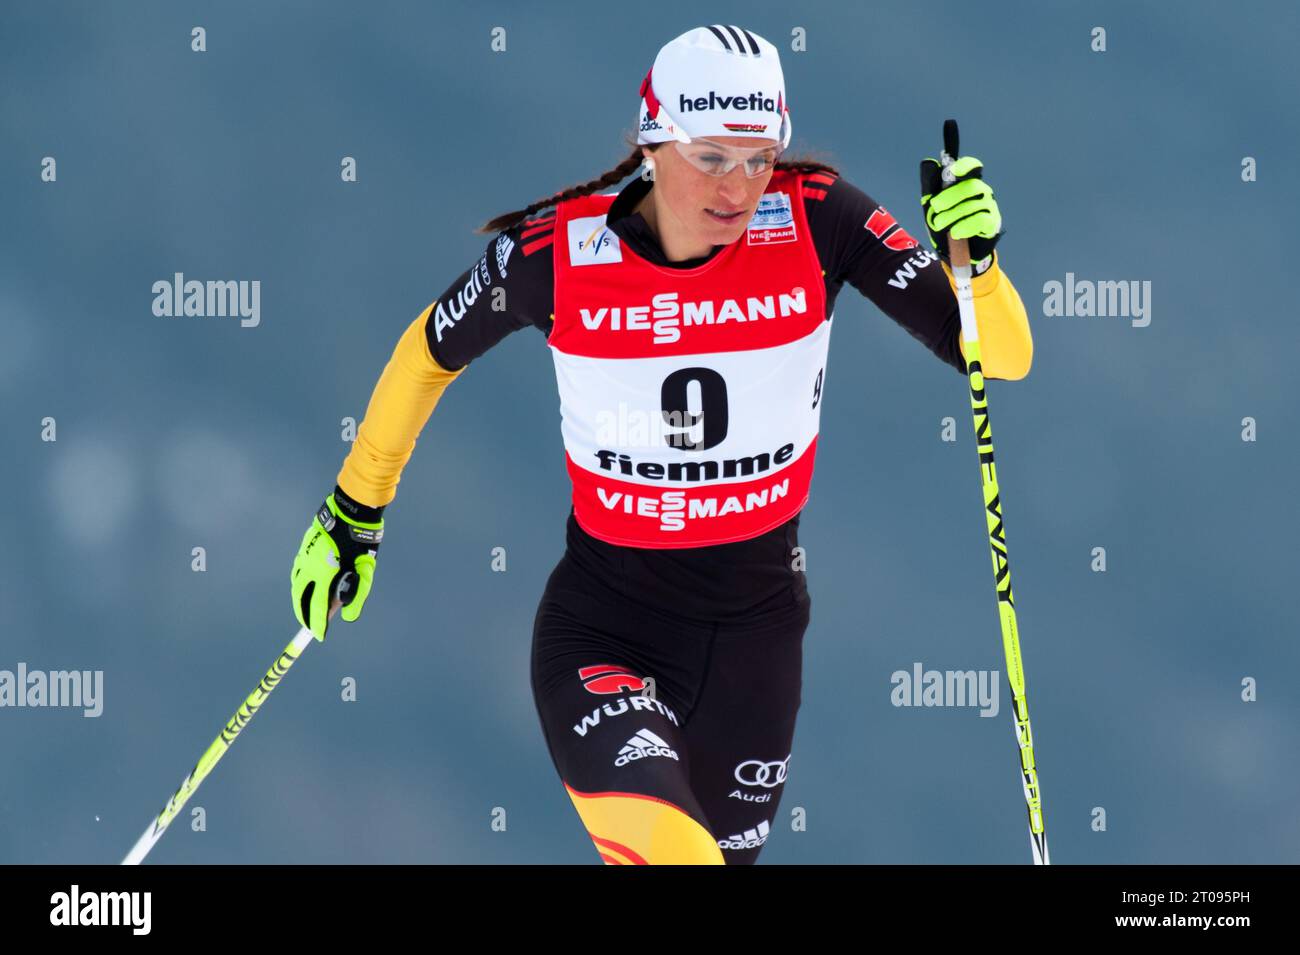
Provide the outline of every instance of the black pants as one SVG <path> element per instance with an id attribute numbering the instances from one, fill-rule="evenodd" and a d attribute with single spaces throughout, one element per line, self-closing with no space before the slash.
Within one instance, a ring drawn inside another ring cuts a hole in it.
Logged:
<path id="1" fill-rule="evenodd" d="M 802 582 L 775 590 L 740 615 L 711 619 L 680 615 L 691 595 L 678 595 L 671 612 L 636 598 L 635 582 L 624 576 L 611 584 L 570 547 L 550 576 L 535 619 L 531 669 L 534 698 L 553 762 L 602 858 L 609 863 L 705 862 L 752 863 L 779 823 L 777 811 L 788 769 L 801 687 L 802 638 L 810 618 L 810 600 Z"/>

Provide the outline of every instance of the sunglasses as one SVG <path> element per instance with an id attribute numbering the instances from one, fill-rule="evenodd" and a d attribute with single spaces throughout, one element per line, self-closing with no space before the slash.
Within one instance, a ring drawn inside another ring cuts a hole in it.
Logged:
<path id="1" fill-rule="evenodd" d="M 698 137 L 687 143 L 673 141 L 677 151 L 693 166 L 708 175 L 718 177 L 725 176 L 738 165 L 744 164 L 745 176 L 755 178 L 773 170 L 784 149 L 779 145 L 750 148 L 731 147 L 708 139 Z"/>

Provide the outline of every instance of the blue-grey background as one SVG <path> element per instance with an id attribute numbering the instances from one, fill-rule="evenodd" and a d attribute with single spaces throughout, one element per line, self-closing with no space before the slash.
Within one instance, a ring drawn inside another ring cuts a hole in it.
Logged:
<path id="1" fill-rule="evenodd" d="M 103 669 L 105 711 L 0 709 L 0 862 L 117 862 L 293 632 L 287 573 L 301 536 L 346 453 L 339 419 L 358 417 L 400 333 L 482 250 L 485 219 L 599 174 L 622 158 L 641 80 L 661 43 L 705 22 L 740 22 L 782 49 L 797 147 L 820 150 L 920 236 L 916 162 L 937 152 L 944 117 L 961 119 L 964 152 L 983 158 L 1005 215 L 1002 263 L 1028 306 L 1037 350 L 1029 378 L 989 389 L 1052 857 L 1056 862 L 1289 862 L 1300 852 L 1295 576 L 1297 436 L 1293 162 L 1300 151 L 1293 3 L 1017 3 L 709 4 L 669 1 L 645 9 L 597 3 L 6 3 L 0 17 L 0 392 L 5 546 L 0 549 L 0 669 Z M 525 329 L 481 359 L 446 392 L 405 471 L 366 614 L 311 648 L 193 801 L 208 812 L 205 833 L 180 820 L 152 853 L 154 862 L 597 862 L 546 753 L 526 677 L 532 619 L 545 579 L 562 552 L 567 496 L 552 363 L 541 335 Z M 801 529 L 814 605 L 791 778 L 763 862 L 1028 862 L 1029 850 L 1007 700 L 994 720 L 965 709 L 892 707 L 889 674 L 901 668 L 1004 669 L 965 382 L 847 286 L 837 305 L 817 476 Z M 190 278 L 261 280 L 262 322 L 153 317 L 151 284 L 180 270 Z M 1043 282 L 1087 278 L 1152 282 L 1152 321 L 1043 317 Z M 341 157 L 358 158 L 360 182 L 340 182 Z M 58 183 L 38 179 L 43 156 L 58 159 Z M 358 680 L 359 702 L 340 703 L 340 680 Z M 208 548 L 207 573 L 189 570 L 193 546 Z M 208 53 L 190 52 L 193 26 L 206 27 Z M 938 440 L 943 417 L 957 419 L 959 441 Z M 1244 677 L 1259 680 L 1259 702 L 1240 701 Z M 1108 51 L 1090 51 L 1092 27 L 1108 29 Z M 508 548 L 508 572 L 490 572 L 495 546 Z M 1240 181 L 1244 156 L 1258 159 L 1258 182 Z M 1090 571 L 1092 548 L 1106 547 L 1108 572 Z M 807 53 L 789 51 L 793 28 L 807 29 Z M 1244 416 L 1258 420 L 1258 442 L 1240 440 Z M 39 440 L 44 417 L 57 419 L 57 443 Z M 507 28 L 507 53 L 489 49 L 495 26 Z M 792 808 L 806 808 L 807 831 L 790 832 Z M 1093 807 L 1106 809 L 1108 831 L 1091 831 Z M 493 807 L 507 810 L 507 831 L 491 830 Z"/>

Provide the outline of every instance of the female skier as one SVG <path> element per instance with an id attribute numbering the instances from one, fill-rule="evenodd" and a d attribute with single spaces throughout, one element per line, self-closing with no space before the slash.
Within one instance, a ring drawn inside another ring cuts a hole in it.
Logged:
<path id="1" fill-rule="evenodd" d="M 331 591 L 346 574 L 354 584 L 341 615 L 355 621 L 370 593 L 384 517 L 415 441 L 448 383 L 507 334 L 531 324 L 543 332 L 555 363 L 567 470 L 574 487 L 564 556 L 551 574 L 534 621 L 531 684 L 545 739 L 559 776 L 604 862 L 615 864 L 753 863 L 771 832 L 788 770 L 801 686 L 801 648 L 811 609 L 796 534 L 813 471 L 834 301 L 846 281 L 954 369 L 966 374 L 957 302 L 946 260 L 946 235 L 969 239 L 986 378 L 1020 379 L 1028 372 L 1033 349 L 1024 306 L 993 252 L 1002 220 L 978 159 L 959 158 L 955 183 L 942 189 L 938 162 L 922 161 L 922 208 L 935 253 L 921 248 L 886 209 L 820 161 L 780 159 L 791 138 L 791 121 L 777 49 L 742 27 L 716 25 L 692 29 L 663 46 L 642 83 L 634 151 L 615 168 L 588 182 L 493 219 L 478 231 L 493 235 L 482 256 L 407 328 L 376 385 L 353 447 L 304 538 L 291 573 L 294 613 L 323 641 Z M 644 164 L 646 170 L 615 194 L 598 191 L 622 182 Z"/>

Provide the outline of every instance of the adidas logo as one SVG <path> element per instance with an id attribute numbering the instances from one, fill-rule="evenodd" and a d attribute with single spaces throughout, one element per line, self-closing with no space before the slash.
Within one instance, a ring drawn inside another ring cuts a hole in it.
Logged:
<path id="1" fill-rule="evenodd" d="M 617 767 L 624 766 L 631 762 L 647 757 L 658 756 L 668 757 L 674 760 L 679 760 L 678 754 L 672 750 L 667 742 L 652 732 L 643 728 L 628 741 L 621 749 L 613 764 Z"/>
<path id="2" fill-rule="evenodd" d="M 770 827 L 768 821 L 761 821 L 756 828 L 747 829 L 742 833 L 718 841 L 718 846 L 722 849 L 735 850 L 756 848 L 764 844 L 770 832 Z"/>

